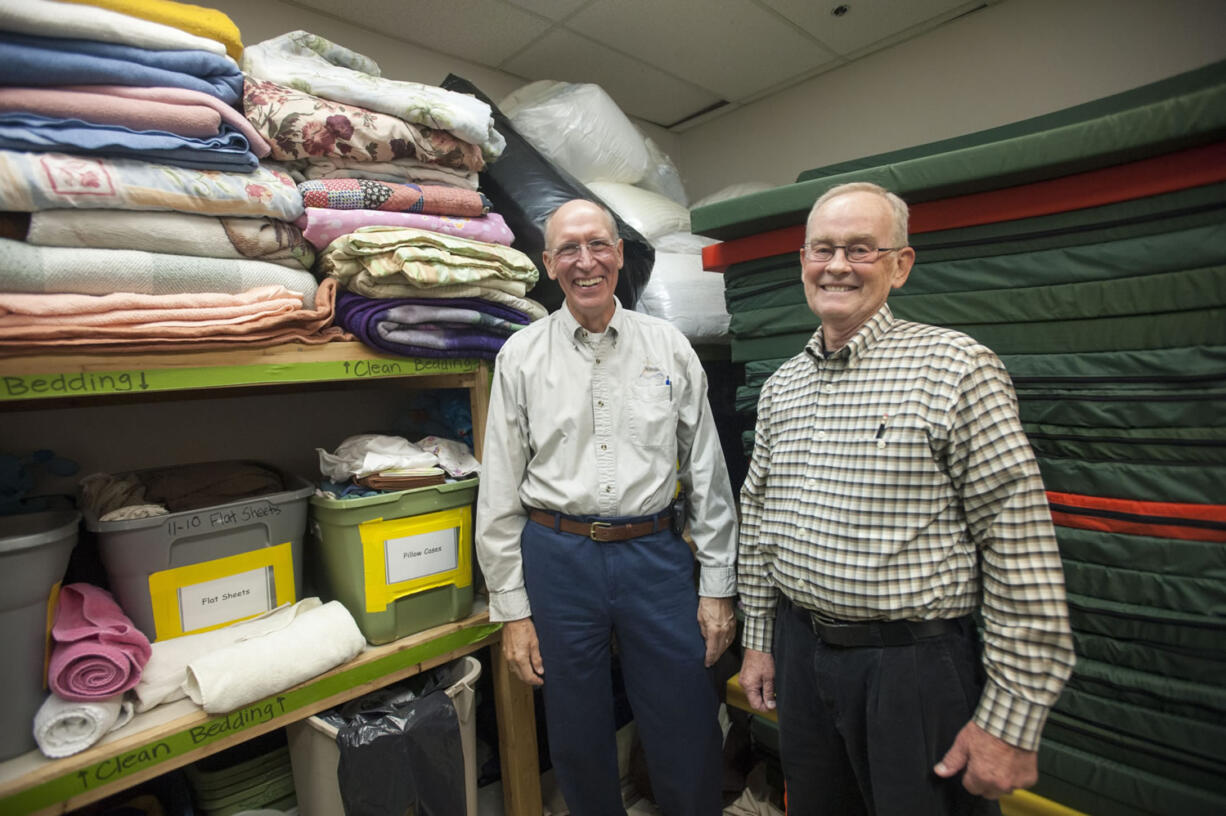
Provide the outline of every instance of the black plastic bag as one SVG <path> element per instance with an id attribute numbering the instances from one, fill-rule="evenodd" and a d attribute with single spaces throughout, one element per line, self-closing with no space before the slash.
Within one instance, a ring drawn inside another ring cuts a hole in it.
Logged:
<path id="1" fill-rule="evenodd" d="M 546 217 L 555 209 L 570 200 L 578 198 L 601 200 L 573 176 L 555 165 L 517 132 L 510 121 L 489 98 L 468 81 L 450 73 L 442 83 L 442 87 L 453 92 L 470 94 L 490 105 L 496 128 L 505 138 L 507 145 L 503 154 L 479 173 L 480 190 L 492 201 L 492 211 L 502 216 L 515 236 L 513 246 L 531 258 L 540 272 L 540 281 L 527 295 L 554 312 L 564 303 L 564 295 L 556 282 L 549 279 L 543 265 L 544 235 L 543 228 Z M 633 309 L 648 281 L 654 264 L 655 250 L 644 237 L 613 213 L 624 245 L 624 265 L 620 272 L 615 294 L 626 309 Z"/>
<path id="2" fill-rule="evenodd" d="M 340 752 L 337 774 L 345 816 L 382 816 L 408 814 L 415 816 L 459 816 L 467 812 L 465 770 L 459 723 L 454 704 L 442 685 L 432 682 L 419 696 L 411 692 L 396 692 L 397 687 L 353 701 L 340 710 L 337 742 Z"/>

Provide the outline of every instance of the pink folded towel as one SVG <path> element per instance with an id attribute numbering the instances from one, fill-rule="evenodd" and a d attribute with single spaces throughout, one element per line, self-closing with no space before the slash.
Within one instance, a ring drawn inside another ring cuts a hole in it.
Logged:
<path id="1" fill-rule="evenodd" d="M 62 587 L 52 633 L 53 645 L 48 668 L 50 689 L 65 700 L 87 702 L 115 696 L 136 686 L 143 668 L 150 658 L 151 646 L 147 637 L 135 627 L 107 590 L 87 583 L 74 583 Z"/>

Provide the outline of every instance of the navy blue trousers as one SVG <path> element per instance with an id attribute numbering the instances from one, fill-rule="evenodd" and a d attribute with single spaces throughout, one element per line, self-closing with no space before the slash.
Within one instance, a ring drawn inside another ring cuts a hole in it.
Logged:
<path id="1" fill-rule="evenodd" d="M 665 531 L 627 541 L 602 543 L 528 522 L 521 538 L 525 580 L 544 666 L 544 700 L 550 753 L 560 789 L 573 816 L 624 816 L 617 758 L 612 680 L 612 638 L 616 638 L 627 695 L 643 746 L 655 800 L 666 816 L 717 816 L 721 811 L 722 737 L 717 718 L 718 699 L 704 663 L 705 645 L 697 624 L 697 594 L 693 583 L 693 556 L 682 538 Z"/>
<path id="2" fill-rule="evenodd" d="M 910 645 L 883 647 L 839 647 L 826 645 L 814 634 L 805 611 L 781 601 L 776 623 L 774 650 L 781 759 L 787 792 L 789 816 L 954 816 L 1000 816 L 998 803 L 969 794 L 962 786 L 960 774 L 946 781 L 931 770 L 951 746 L 959 730 L 970 720 L 982 689 L 980 656 L 974 628 L 922 640 Z"/>

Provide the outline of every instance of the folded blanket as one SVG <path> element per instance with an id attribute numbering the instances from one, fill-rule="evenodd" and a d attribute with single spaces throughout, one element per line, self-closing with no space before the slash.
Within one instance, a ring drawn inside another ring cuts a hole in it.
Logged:
<path id="1" fill-rule="evenodd" d="M 254 77 L 297 88 L 319 97 L 393 115 L 412 123 L 450 132 L 462 140 L 480 146 L 487 162 L 497 158 L 505 148 L 505 140 L 495 129 L 489 105 L 471 96 L 448 91 L 439 87 L 382 78 L 377 64 L 369 58 L 300 29 L 245 48 L 242 61 L 243 70 Z"/>
<path id="2" fill-rule="evenodd" d="M 114 293 L 105 295 L 0 293 L 0 338 L 49 339 L 80 336 L 117 337 L 147 332 L 188 328 L 196 332 L 239 331 L 249 323 L 298 311 L 302 308 L 301 295 L 279 286 L 266 286 L 238 294 L 202 293 L 179 295 L 148 295 L 129 293 Z"/>
<path id="3" fill-rule="evenodd" d="M 152 653 L 133 692 L 136 712 L 144 712 L 162 703 L 181 699 L 186 696 L 183 686 L 186 680 L 186 668 L 192 661 L 246 639 L 257 638 L 285 628 L 299 615 L 322 605 L 318 597 L 309 597 L 292 604 L 283 605 L 262 615 L 217 629 L 159 641 L 152 644 Z"/>
<path id="4" fill-rule="evenodd" d="M 127 158 L 194 169 L 250 173 L 259 163 L 242 134 L 227 125 L 221 125 L 216 135 L 203 138 L 189 137 L 167 132 L 149 131 L 135 131 L 123 126 L 93 124 L 74 119 L 55 118 L 25 113 L 0 113 L 0 148 L 27 151 L 52 151 L 118 158 Z"/>
<path id="5" fill-rule="evenodd" d="M 168 104 L 188 106 L 204 105 L 210 107 L 219 114 L 223 122 L 243 134 L 255 156 L 263 158 L 270 153 L 271 147 L 240 111 L 209 94 L 184 88 L 172 87 L 155 87 L 112 85 L 63 86 L 61 90 L 92 93 L 103 96 L 107 101 L 115 102 L 115 97 Z"/>
<path id="6" fill-rule="evenodd" d="M 62 3 L 51 0 L 6 0 L 0 7 L 0 30 L 25 34 L 83 39 L 135 46 L 152 50 L 200 50 L 220 55 L 226 54 L 225 46 L 216 40 L 192 34 L 177 28 L 104 8 L 78 7 L 67 9 Z"/>
<path id="7" fill-rule="evenodd" d="M 200 105 L 177 105 L 109 97 L 102 94 L 51 88 L 14 88 L 0 88 L 0 113 L 18 112 L 62 119 L 71 119 L 96 125 L 118 125 L 134 131 L 156 130 L 191 137 L 207 137 L 217 135 L 221 122 L 221 115 L 215 109 Z"/>
<path id="8" fill-rule="evenodd" d="M 333 279 L 319 283 L 313 309 L 299 309 L 255 317 L 240 323 L 215 325 L 206 328 L 184 321 L 177 324 L 141 325 L 85 328 L 76 332 L 61 328 L 56 336 L 47 338 L 29 337 L 0 338 L 0 355 L 27 354 L 33 351 L 112 352 L 120 350 L 124 352 L 250 348 L 259 348 L 292 342 L 315 344 L 355 339 L 340 327 L 332 326 L 333 307 L 337 286 Z"/>
<path id="9" fill-rule="evenodd" d="M 303 216 L 295 222 L 302 230 L 302 234 L 309 243 L 321 250 L 337 238 L 366 226 L 409 227 L 448 234 L 483 242 L 510 246 L 515 238 L 501 216 L 495 213 L 473 218 L 442 216 L 420 213 L 396 213 L 378 210 L 340 210 L 327 208 L 307 207 Z"/>
<path id="10" fill-rule="evenodd" d="M 97 742 L 108 733 L 121 727 L 131 720 L 135 705 L 122 694 L 102 699 L 86 702 L 66 700 L 55 694 L 50 694 L 35 714 L 33 722 L 33 734 L 40 751 L 49 758 L 60 758 L 81 752 Z"/>
<path id="11" fill-rule="evenodd" d="M 211 714 L 228 712 L 299 684 L 352 659 L 364 649 L 366 642 L 349 611 L 338 601 L 331 601 L 295 616 L 283 629 L 242 640 L 194 659 L 187 665 L 184 689 L 190 699 Z"/>
<path id="12" fill-rule="evenodd" d="M 45 210 L 31 214 L 25 241 L 38 246 L 74 246 L 83 248 L 140 250 L 160 254 L 275 263 L 295 271 L 309 271 L 315 262 L 315 252 L 296 225 L 270 218 L 240 218 L 201 216 L 183 212 L 144 212 L 133 210 Z M 315 285 L 295 276 L 294 282 L 284 284 L 287 288 L 303 290 L 306 304 L 315 298 Z M 165 275 L 170 273 L 159 258 L 150 272 Z M 257 284 L 247 284 L 234 289 L 241 293 Z M 204 287 L 201 292 L 225 292 L 221 289 Z M 115 292 L 132 292 L 133 289 L 115 286 Z M 99 291 L 81 294 L 104 294 Z"/>
<path id="13" fill-rule="evenodd" d="M 32 216 L 28 242 L 0 239 L 0 290 L 11 293 L 47 293 L 97 295 L 124 292 L 150 295 L 164 295 L 206 292 L 236 294 L 264 286 L 275 285 L 303 293 L 302 305 L 314 305 L 317 284 L 313 275 L 301 268 L 255 260 L 198 257 L 194 255 L 105 248 L 35 246 L 36 241 L 118 242 L 125 233 L 119 231 L 115 240 L 108 238 L 106 219 L 115 218 L 114 229 L 138 230 L 143 224 L 150 229 L 150 241 L 169 243 L 169 249 L 191 250 L 191 243 L 181 243 L 188 226 L 174 218 L 179 213 L 143 213 L 52 210 Z M 87 220 L 75 231 L 70 214 L 97 215 L 94 229 Z M 265 223 L 262 219 L 225 219 L 222 223 L 237 222 L 258 225 Z M 200 229 L 198 238 L 233 228 L 215 225 L 212 232 Z M 182 216 L 212 222 L 222 221 L 208 216 Z M 140 218 L 146 215 L 158 216 L 146 222 Z"/>
<path id="14" fill-rule="evenodd" d="M 228 16 L 216 9 L 166 0 L 63 0 L 68 3 L 83 4 L 108 9 L 133 17 L 165 25 L 221 43 L 229 55 L 236 60 L 242 55 L 243 48 L 238 28 Z"/>
<path id="15" fill-rule="evenodd" d="M 471 284 L 492 285 L 493 281 L 516 285 L 514 294 L 521 295 L 538 280 L 537 268 L 525 254 L 512 248 L 419 229 L 372 226 L 338 237 L 320 255 L 317 268 L 320 273 L 336 278 L 352 291 L 351 281 L 364 275 L 374 282 L 399 282 L 424 287 L 452 284 Z"/>
<path id="16" fill-rule="evenodd" d="M 529 315 L 480 299 L 450 299 L 433 301 L 426 299 L 382 299 L 370 298 L 342 291 L 337 298 L 335 320 L 365 344 L 377 349 L 405 356 L 494 358 L 508 336 L 533 319 Z"/>
<path id="17" fill-rule="evenodd" d="M 479 174 L 474 171 L 461 170 L 405 158 L 380 162 L 331 157 L 315 157 L 286 163 L 287 170 L 299 180 L 335 178 L 359 178 L 405 184 L 424 184 L 453 187 L 471 191 L 478 191 Z"/>
<path id="18" fill-rule="evenodd" d="M 94 701 L 112 697 L 136 686 L 142 668 L 151 656 L 149 639 L 134 626 L 109 592 L 91 584 L 73 583 L 62 587 L 51 635 L 53 644 L 48 665 L 48 683 L 54 693 L 69 701 Z"/>
<path id="19" fill-rule="evenodd" d="M 345 290 L 374 299 L 406 298 L 411 299 L 461 299 L 474 298 L 505 306 L 529 315 L 535 320 L 547 315 L 546 309 L 538 302 L 524 296 L 525 284 L 512 281 L 486 280 L 471 284 L 453 284 L 434 286 L 417 286 L 402 280 L 398 281 L 385 278 L 376 278 L 362 273 L 345 281 Z"/>
<path id="20" fill-rule="evenodd" d="M 191 170 L 130 159 L 112 159 L 52 153 L 35 154 L 22 151 L 0 150 L 0 210 L 24 212 L 66 208 L 148 210 L 167 210 L 223 216 L 267 216 L 291 222 L 303 213 L 302 199 L 293 182 L 286 174 L 261 166 L 251 173 Z"/>
<path id="21" fill-rule="evenodd" d="M 234 60 L 204 51 L 158 51 L 131 46 L 85 40 L 35 36 L 2 32 L 0 36 L 0 63 L 5 64 L 5 83 L 11 85 L 45 87 L 84 84 L 105 84 L 182 87 L 208 93 L 231 105 L 237 105 L 241 97 L 242 74 Z"/>
<path id="22" fill-rule="evenodd" d="M 247 76 L 244 83 L 243 109 L 247 118 L 274 146 L 272 157 L 284 160 L 314 157 L 335 157 L 371 161 L 383 161 L 405 158 L 478 172 L 485 164 L 479 148 L 454 136 L 446 131 L 414 124 L 398 117 L 321 98 L 269 81 Z"/>
<path id="23" fill-rule="evenodd" d="M 309 180 L 298 185 L 305 206 L 338 209 L 362 209 L 471 217 L 481 216 L 489 212 L 491 205 L 488 199 L 481 193 L 440 186 L 392 183 L 366 179 L 350 179 L 338 178 Z"/>

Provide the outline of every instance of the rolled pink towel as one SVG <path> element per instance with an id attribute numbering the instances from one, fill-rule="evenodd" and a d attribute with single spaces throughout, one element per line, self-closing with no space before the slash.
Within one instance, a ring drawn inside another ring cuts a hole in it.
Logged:
<path id="1" fill-rule="evenodd" d="M 51 690 L 66 700 L 85 702 L 111 697 L 133 688 L 139 681 L 142 669 L 151 656 L 151 646 L 147 637 L 135 627 L 107 590 L 87 583 L 74 583 L 62 587 L 52 633 L 53 644 L 48 667 L 48 679 Z"/>

